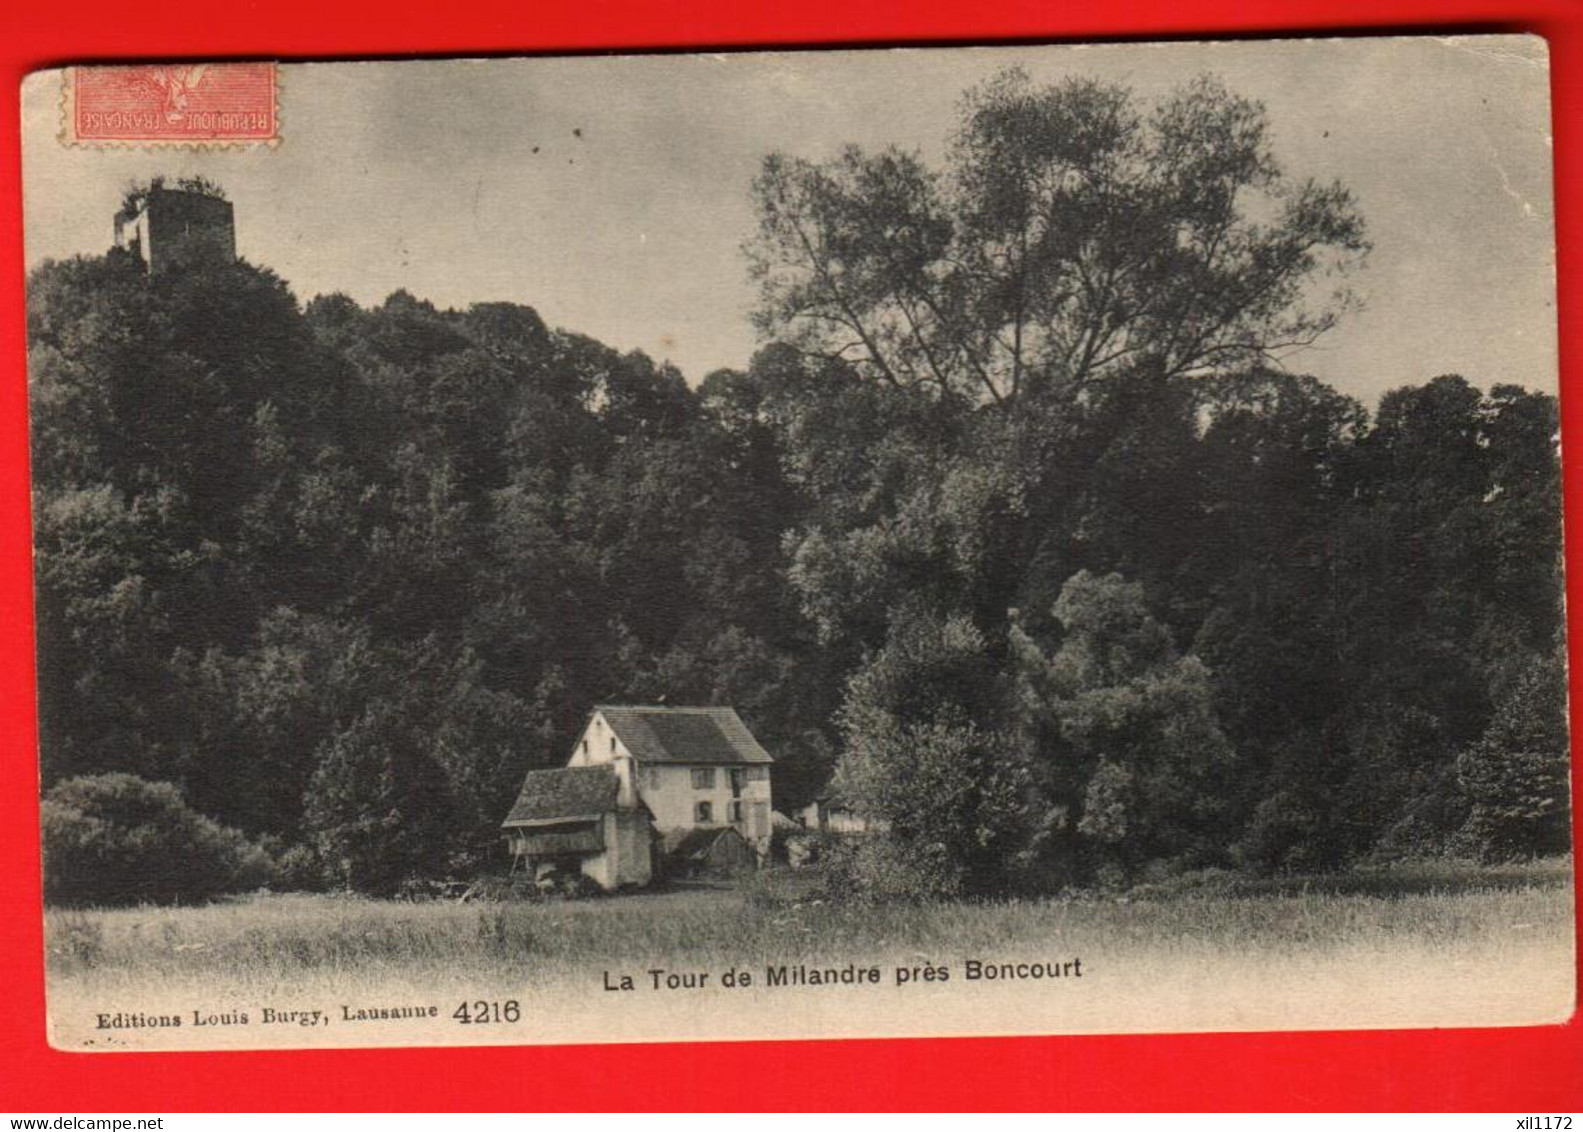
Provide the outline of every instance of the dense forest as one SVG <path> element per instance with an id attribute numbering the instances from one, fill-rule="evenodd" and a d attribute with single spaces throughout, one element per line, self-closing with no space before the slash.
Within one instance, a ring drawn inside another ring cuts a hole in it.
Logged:
<path id="1" fill-rule="evenodd" d="M 789 813 L 831 784 L 888 828 L 865 842 L 853 876 L 875 892 L 945 894 L 1059 888 L 1210 866 L 1319 871 L 1382 855 L 1564 852 L 1568 833 L 1557 408 L 1552 396 L 1444 375 L 1392 390 L 1373 409 L 1276 363 L 1346 314 L 1344 292 L 1313 303 L 1315 279 L 1357 267 L 1368 249 L 1362 221 L 1344 188 L 1289 180 L 1272 159 L 1263 110 L 1206 79 L 1147 109 L 1123 89 L 1076 81 L 1039 89 L 1015 72 L 968 93 L 944 171 L 908 153 L 847 151 L 825 166 L 771 154 L 753 190 L 762 226 L 747 246 L 765 344 L 747 366 L 690 382 L 673 368 L 545 324 L 530 306 L 493 302 L 447 311 L 400 291 L 370 310 L 339 294 L 300 303 L 270 270 L 240 260 L 149 274 L 126 252 L 41 264 L 28 290 L 42 764 L 46 843 L 57 846 L 54 894 L 66 897 L 116 811 L 183 813 L 187 838 L 241 844 L 277 882 L 389 891 L 405 879 L 503 867 L 497 828 L 524 770 L 560 762 L 594 702 L 731 703 L 775 757 L 775 807 Z"/>

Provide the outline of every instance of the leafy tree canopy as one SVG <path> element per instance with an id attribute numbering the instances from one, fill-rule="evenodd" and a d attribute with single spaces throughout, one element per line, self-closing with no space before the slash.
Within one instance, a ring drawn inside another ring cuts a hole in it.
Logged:
<path id="1" fill-rule="evenodd" d="M 864 375 L 941 400 L 988 406 L 1072 395 L 1105 376 L 1133 368 L 1168 376 L 1263 362 L 1316 339 L 1352 301 L 1344 290 L 1310 303 L 1309 282 L 1321 268 L 1342 278 L 1368 251 L 1362 220 L 1344 186 L 1289 179 L 1273 157 L 1265 109 L 1206 75 L 1149 108 L 1124 87 L 1078 78 L 1038 87 L 1021 70 L 1011 70 L 966 93 L 945 169 L 930 169 L 917 155 L 892 148 L 873 154 L 852 146 L 824 165 L 777 152 L 767 157 L 754 187 L 760 230 L 746 247 L 762 299 L 756 316 L 761 332 L 816 357 L 848 361 Z"/>

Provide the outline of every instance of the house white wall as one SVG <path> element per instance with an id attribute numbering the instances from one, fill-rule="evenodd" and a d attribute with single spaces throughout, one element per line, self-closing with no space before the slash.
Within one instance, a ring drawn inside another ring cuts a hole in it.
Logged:
<path id="1" fill-rule="evenodd" d="M 601 713 L 595 713 L 574 745 L 572 754 L 566 766 L 573 767 L 613 763 L 620 783 L 617 801 L 618 806 L 630 808 L 635 805 L 639 795 L 636 790 L 633 771 L 635 760 L 605 721 Z"/>
<path id="2" fill-rule="evenodd" d="M 648 764 L 639 766 L 638 792 L 655 816 L 655 824 L 663 832 L 705 825 L 738 825 L 749 840 L 768 836 L 772 800 L 770 770 L 768 766 L 691 766 L 671 764 Z M 709 804 L 709 820 L 699 820 L 698 803 Z M 738 777 L 738 792 L 733 794 L 732 777 L 734 771 Z M 734 811 L 732 802 L 741 802 L 739 814 Z"/>
<path id="3" fill-rule="evenodd" d="M 627 885 L 641 886 L 649 883 L 652 868 L 647 821 L 640 813 L 611 811 L 602 815 L 603 833 L 606 848 L 603 852 L 586 856 L 581 863 L 581 871 L 609 892 Z"/>
<path id="4" fill-rule="evenodd" d="M 737 824 L 749 841 L 769 837 L 772 800 L 769 765 L 695 767 L 675 764 L 642 763 L 635 759 L 600 713 L 596 711 L 575 743 L 568 767 L 613 763 L 622 784 L 619 804 L 631 807 L 640 798 L 654 815 L 655 825 L 662 833 L 702 825 Z M 697 805 L 706 801 L 710 807 L 709 822 L 699 821 Z M 694 786 L 693 769 L 701 770 L 709 785 Z M 737 793 L 733 793 L 733 770 L 738 773 Z M 739 802 L 740 819 L 734 816 L 733 802 Z"/>
<path id="5" fill-rule="evenodd" d="M 605 817 L 606 856 L 609 860 L 609 867 L 615 886 L 628 885 L 646 885 L 652 877 L 652 834 L 647 818 L 639 810 L 608 812 Z"/>

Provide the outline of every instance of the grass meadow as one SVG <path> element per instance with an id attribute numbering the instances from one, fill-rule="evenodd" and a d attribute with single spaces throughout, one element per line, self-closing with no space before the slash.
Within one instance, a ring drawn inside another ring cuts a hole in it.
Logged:
<path id="1" fill-rule="evenodd" d="M 1124 896 L 880 905 L 806 898 L 794 873 L 761 876 L 743 888 L 694 887 L 577 901 L 399 902 L 329 895 L 260 894 L 202 906 L 48 911 L 45 928 L 53 1012 L 143 1008 L 148 1001 L 259 1004 L 310 999 L 335 1002 L 511 993 L 598 993 L 606 971 L 755 969 L 774 964 L 877 964 L 886 969 L 923 963 L 952 965 L 959 981 L 966 960 L 1060 960 L 1082 955 L 1088 980 L 1047 1026 L 1091 1029 L 1264 1028 L 1267 1010 L 1312 1012 L 1339 1025 L 1456 1024 L 1458 1007 L 1516 1008 L 1541 999 L 1549 1013 L 1569 1013 L 1574 978 L 1571 862 L 1554 860 L 1510 867 L 1426 864 L 1367 870 L 1334 877 L 1251 882 L 1221 875 L 1138 889 Z M 991 988 L 997 994 L 1035 992 L 1024 986 Z"/>

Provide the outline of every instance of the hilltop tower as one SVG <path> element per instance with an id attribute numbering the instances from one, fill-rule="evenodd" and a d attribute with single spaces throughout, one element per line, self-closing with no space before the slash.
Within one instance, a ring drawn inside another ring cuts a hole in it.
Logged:
<path id="1" fill-rule="evenodd" d="M 168 188 L 156 180 L 146 191 L 133 195 L 115 218 L 115 245 L 140 259 L 149 273 L 164 271 L 181 262 L 234 262 L 236 255 L 233 205 L 217 193 L 195 188 Z"/>

